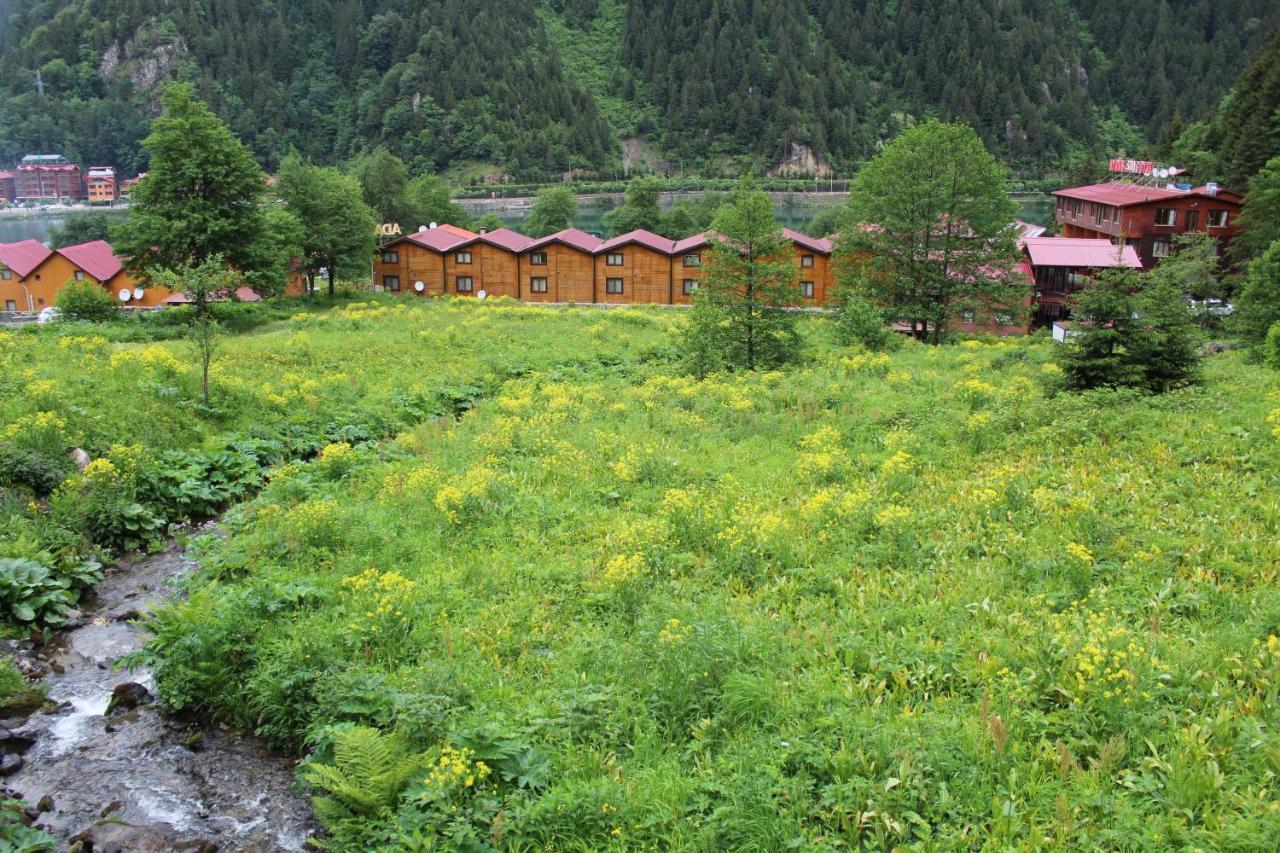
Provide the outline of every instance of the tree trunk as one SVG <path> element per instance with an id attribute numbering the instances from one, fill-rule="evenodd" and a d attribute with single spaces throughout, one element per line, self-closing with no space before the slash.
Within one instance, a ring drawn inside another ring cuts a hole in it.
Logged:
<path id="1" fill-rule="evenodd" d="M 328 265 L 328 273 L 329 277 L 328 286 L 328 293 L 330 301 L 334 300 L 335 294 L 336 268 L 336 258 L 332 256 L 327 257 Z"/>

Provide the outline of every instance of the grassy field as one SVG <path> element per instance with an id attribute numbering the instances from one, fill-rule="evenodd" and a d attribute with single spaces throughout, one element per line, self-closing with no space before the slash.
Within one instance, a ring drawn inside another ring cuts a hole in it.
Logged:
<path id="1" fill-rule="evenodd" d="M 1280 828 L 1273 776 L 1280 768 L 1280 592 L 1280 376 L 1228 352 L 1206 361 L 1203 386 L 1155 398 L 1119 392 L 1047 396 L 1054 345 L 1032 339 L 907 348 L 886 356 L 833 347 L 821 318 L 805 320 L 806 365 L 787 372 L 693 380 L 678 373 L 673 344 L 685 315 L 664 310 L 560 311 L 503 303 L 362 304 L 285 321 L 228 341 L 216 365 L 215 412 L 200 411 L 182 344 L 113 344 L 80 334 L 0 335 L 0 423 L 27 429 L 48 411 L 72 440 L 117 460 L 115 476 L 126 481 L 162 448 L 213 450 L 243 436 L 306 435 L 306 451 L 276 454 L 264 489 L 226 514 L 227 537 L 194 542 L 202 564 L 187 601 L 161 613 L 149 657 L 169 707 L 254 731 L 312 759 L 304 768 L 336 849 L 759 849 L 1057 847 L 1274 849 Z"/>

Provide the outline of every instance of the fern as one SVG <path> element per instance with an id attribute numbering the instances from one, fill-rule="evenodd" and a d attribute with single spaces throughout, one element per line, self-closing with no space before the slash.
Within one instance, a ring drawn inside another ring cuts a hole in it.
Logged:
<path id="1" fill-rule="evenodd" d="M 312 797 L 316 815 L 334 835 L 342 835 L 352 824 L 389 816 L 398 804 L 399 798 L 413 776 L 424 770 L 425 760 L 423 754 L 411 752 L 401 738 L 383 733 L 372 727 L 352 726 L 333 730 L 333 764 L 312 763 L 303 768 L 303 778 L 313 789 L 327 793 Z"/>

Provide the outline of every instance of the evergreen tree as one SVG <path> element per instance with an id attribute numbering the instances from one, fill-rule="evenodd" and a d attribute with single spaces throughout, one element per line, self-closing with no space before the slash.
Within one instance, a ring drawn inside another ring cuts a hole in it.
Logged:
<path id="1" fill-rule="evenodd" d="M 1250 180 L 1239 222 L 1242 231 L 1234 240 L 1231 247 L 1233 256 L 1242 263 L 1261 254 L 1280 239 L 1280 156 L 1275 156 Z"/>
<path id="2" fill-rule="evenodd" d="M 1267 42 L 1236 81 L 1234 88 L 1216 117 L 1214 123 L 1221 178 L 1229 187 L 1242 188 L 1270 159 L 1280 154 L 1280 28 L 1275 28 Z"/>
<path id="3" fill-rule="evenodd" d="M 860 171 L 848 203 L 845 227 L 837 243 L 838 265 L 850 275 L 865 270 L 877 289 L 874 298 L 885 307 L 890 320 L 908 323 L 916 336 L 940 343 L 952 318 L 964 311 L 1012 311 L 1027 294 L 1013 269 L 1017 255 L 1007 229 L 1016 211 L 1005 190 L 1005 170 L 985 149 L 972 128 L 931 120 L 904 131 Z"/>
<path id="4" fill-rule="evenodd" d="M 1280 240 L 1269 245 L 1268 249 L 1250 262 L 1244 275 L 1241 290 L 1235 301 L 1236 311 L 1232 318 L 1231 328 L 1239 334 L 1251 347 L 1257 347 L 1264 341 L 1270 328 L 1280 322 Z"/>
<path id="5" fill-rule="evenodd" d="M 801 352 L 796 313 L 782 309 L 798 301 L 795 266 L 790 257 L 791 248 L 774 218 L 769 197 L 744 180 L 734 192 L 731 201 L 720 209 L 713 223 L 714 236 L 705 269 L 705 276 L 694 295 L 694 308 L 683 346 L 692 368 L 701 376 L 715 369 L 771 369 L 793 361 Z"/>
<path id="6" fill-rule="evenodd" d="M 145 277 L 153 266 L 173 268 L 188 262 L 197 263 L 216 256 L 246 275 L 255 271 L 252 247 L 263 227 L 262 200 L 265 178 L 247 149 L 233 137 L 228 129 L 183 83 L 167 88 L 161 100 L 165 111 L 153 123 L 152 132 L 143 143 L 151 159 L 148 172 L 135 188 L 129 218 L 112 229 L 113 244 L 121 255 L 128 258 L 129 270 Z"/>
<path id="7" fill-rule="evenodd" d="M 542 237 L 571 227 L 577 215 L 577 202 L 571 190 L 567 186 L 558 185 L 544 188 L 538 191 L 532 208 L 524 223 L 524 232 L 533 237 Z"/>

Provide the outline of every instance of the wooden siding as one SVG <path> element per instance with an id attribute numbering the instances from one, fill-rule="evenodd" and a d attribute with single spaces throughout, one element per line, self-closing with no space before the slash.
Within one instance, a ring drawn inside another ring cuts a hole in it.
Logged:
<path id="1" fill-rule="evenodd" d="M 672 278 L 671 258 L 666 254 L 635 244 L 630 244 L 614 250 L 623 255 L 623 266 L 608 266 L 606 252 L 595 256 L 597 302 L 617 304 L 671 304 Z M 606 293 L 606 282 L 612 278 L 620 278 L 623 283 L 623 292 L 619 294 Z"/>
<path id="2" fill-rule="evenodd" d="M 440 253 L 408 241 L 385 246 L 374 259 L 374 285 L 385 287 L 386 276 L 399 276 L 400 293 L 422 296 L 439 295 L 445 292 L 444 259 Z M 387 251 L 397 251 L 397 261 L 387 262 L 382 260 Z M 414 286 L 417 281 L 423 281 L 424 289 L 419 295 Z"/>
<path id="3" fill-rule="evenodd" d="M 1156 254 L 1156 244 L 1162 242 L 1172 243 L 1174 235 L 1196 232 L 1207 233 L 1219 242 L 1220 250 L 1224 249 L 1239 232 L 1238 218 L 1242 205 L 1233 198 L 1190 195 L 1156 200 L 1121 208 L 1088 201 L 1079 201 L 1080 214 L 1075 213 L 1077 200 L 1061 197 L 1056 199 L 1055 216 L 1061 227 L 1061 235 L 1066 237 L 1123 239 L 1136 250 L 1144 268 L 1149 268 L 1158 262 L 1163 255 Z M 1173 226 L 1156 224 L 1156 214 L 1159 209 L 1171 209 L 1177 212 Z M 1228 217 L 1226 227 L 1209 226 L 1210 213 L 1225 211 Z"/>
<path id="4" fill-rule="evenodd" d="M 0 279 L 0 310 L 5 310 L 8 302 L 12 301 L 17 311 L 38 311 L 56 304 L 57 295 L 67 284 L 75 280 L 76 271 L 83 273 L 83 281 L 101 286 L 115 298 L 122 289 L 135 290 L 140 284 L 123 270 L 104 282 L 99 280 L 64 256 L 56 252 L 47 258 L 24 279 L 19 279 L 15 273 L 10 280 Z M 151 308 L 160 306 L 173 292 L 157 284 L 143 287 L 144 297 L 119 303 L 125 308 Z"/>
<path id="5" fill-rule="evenodd" d="M 592 254 L 560 243 L 551 243 L 539 250 L 546 255 L 546 265 L 533 265 L 530 261 L 531 251 L 520 255 L 520 299 L 536 302 L 571 302 L 590 303 L 595 301 L 594 274 L 595 261 Z M 534 277 L 546 277 L 548 290 L 544 293 L 532 292 L 531 282 Z"/>

